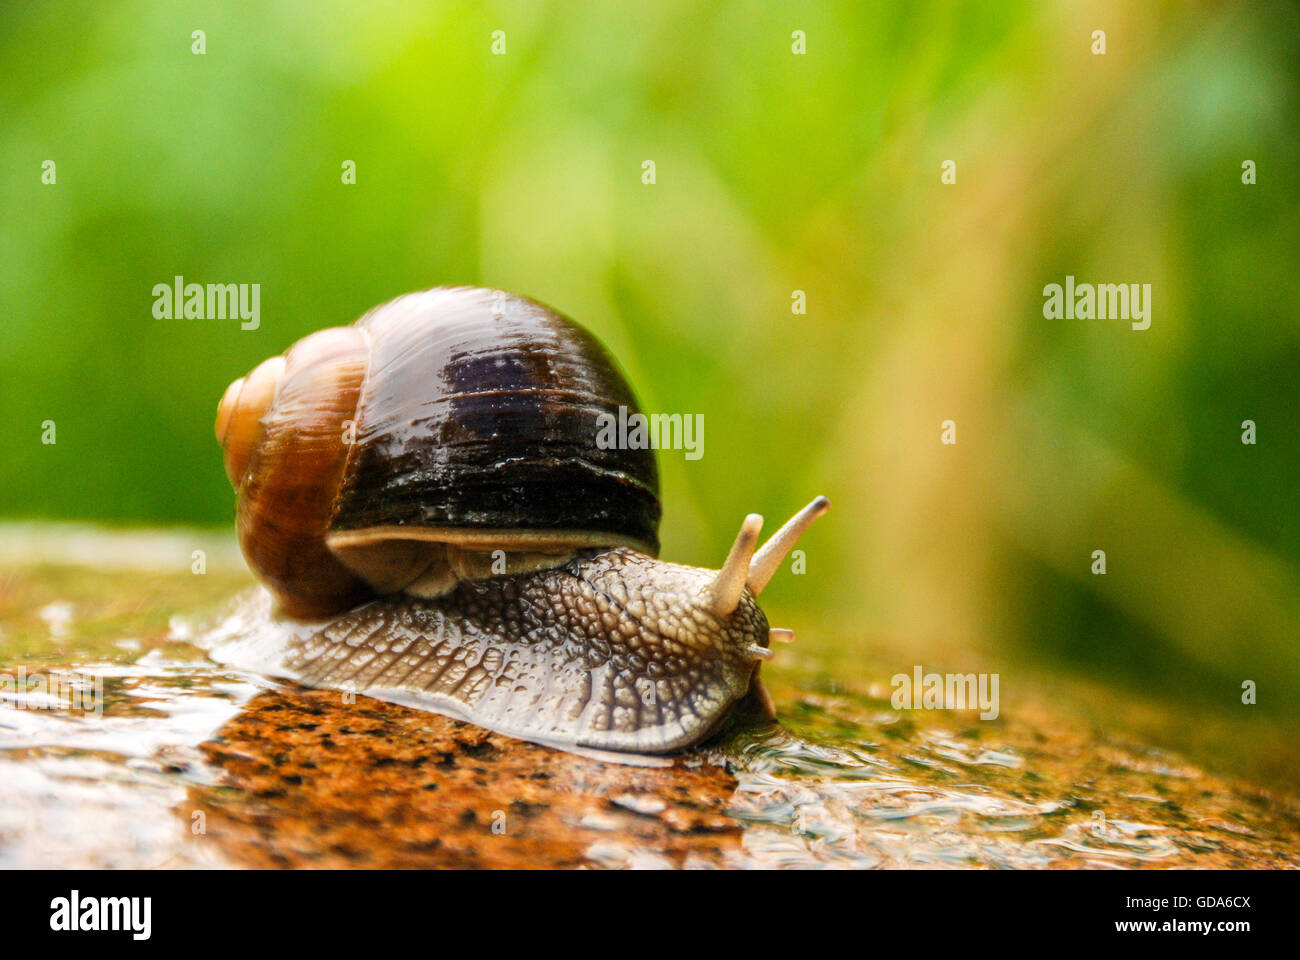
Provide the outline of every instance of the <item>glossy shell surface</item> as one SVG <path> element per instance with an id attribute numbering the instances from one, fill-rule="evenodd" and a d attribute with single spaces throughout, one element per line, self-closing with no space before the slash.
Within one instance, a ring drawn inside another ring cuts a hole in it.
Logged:
<path id="1" fill-rule="evenodd" d="M 337 531 L 400 526 L 517 530 L 570 530 L 608 534 L 657 554 L 658 480 L 653 450 L 599 449 L 600 416 L 638 410 L 635 398 L 611 357 L 594 337 L 571 320 L 526 298 L 491 290 L 455 288 L 408 295 L 376 309 L 357 322 L 370 340 L 369 371 L 360 391 L 355 444 L 341 487 L 332 526 Z"/>

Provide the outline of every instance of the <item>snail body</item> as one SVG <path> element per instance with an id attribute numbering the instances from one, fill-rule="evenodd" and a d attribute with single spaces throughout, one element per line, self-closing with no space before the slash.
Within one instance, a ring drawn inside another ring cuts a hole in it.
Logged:
<path id="1" fill-rule="evenodd" d="M 217 433 L 238 499 L 238 533 L 245 556 L 280 610 L 261 613 L 251 628 L 213 653 L 218 659 L 314 685 L 358 692 L 439 712 L 517 737 L 572 750 L 667 754 L 703 741 L 745 697 L 771 708 L 757 676 L 771 640 L 790 631 L 771 631 L 755 599 L 800 535 L 830 504 L 818 497 L 756 552 L 761 517 L 748 515 L 721 571 L 658 561 L 658 480 L 653 451 L 599 448 L 600 417 L 637 408 L 631 390 L 603 346 L 574 322 L 524 297 L 478 288 L 440 288 L 399 298 L 368 313 L 353 325 L 313 333 L 231 385 L 218 408 Z"/>

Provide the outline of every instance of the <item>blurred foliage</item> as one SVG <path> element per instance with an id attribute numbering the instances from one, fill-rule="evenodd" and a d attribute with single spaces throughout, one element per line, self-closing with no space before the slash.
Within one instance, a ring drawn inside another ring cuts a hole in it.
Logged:
<path id="1" fill-rule="evenodd" d="M 1233 709 L 1244 678 L 1260 682 L 1261 710 L 1299 702 L 1300 545 L 1296 405 L 1300 368 L 1300 219 L 1298 211 L 1300 16 L 1291 4 L 846 3 L 93 3 L 7 4 L 0 22 L 0 309 L 0 398 L 7 420 L 0 470 L 0 514 L 124 523 L 230 524 L 232 503 L 211 426 L 225 383 L 314 328 L 345 323 L 395 294 L 449 282 L 502 286 L 546 301 L 591 327 L 622 360 L 647 410 L 705 414 L 705 458 L 662 452 L 665 557 L 716 565 L 748 510 L 778 521 L 819 492 L 836 508 L 806 540 L 809 575 L 773 581 L 773 622 L 810 625 L 811 641 L 850 651 L 877 644 L 958 664 L 1007 648 Z M 1155 290 L 1152 328 L 1138 333 L 1122 321 L 1044 320 L 1041 289 L 1070 273 L 1083 282 L 1148 282 Z M 262 327 L 245 333 L 236 321 L 153 319 L 151 288 L 179 274 L 190 281 L 262 284 Z M 1091 550 L 1107 550 L 1108 575 L 1090 575 Z M 1092 30 L 1107 30 L 1107 55 L 1089 54 Z M 791 30 L 807 31 L 807 56 L 791 55 Z M 938 443 L 944 419 L 958 423 L 957 446 Z M 1242 420 L 1257 421 L 1258 445 L 1240 443 Z M 1258 185 L 1240 183 L 1242 160 L 1258 163 Z M 43 160 L 57 161 L 57 186 L 40 184 Z M 791 315 L 794 289 L 807 291 L 808 315 Z M 957 184 L 940 184 L 940 163 L 956 160 Z M 57 421 L 57 445 L 39 443 L 45 419 Z M 191 54 L 192 30 L 206 30 L 206 55 Z M 342 161 L 356 161 L 357 184 L 341 184 Z M 496 29 L 507 33 L 507 55 L 489 53 Z M 656 161 L 657 184 L 641 183 L 643 160 Z"/>

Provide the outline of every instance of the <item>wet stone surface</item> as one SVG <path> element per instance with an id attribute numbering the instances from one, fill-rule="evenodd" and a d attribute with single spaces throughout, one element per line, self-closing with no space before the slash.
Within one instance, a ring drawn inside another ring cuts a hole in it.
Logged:
<path id="1" fill-rule="evenodd" d="M 862 687 L 826 682 L 790 647 L 765 674 L 784 726 L 731 731 L 668 769 L 610 764 L 524 743 L 422 711 L 339 692 L 309 690 L 222 668 L 207 659 L 196 634 L 248 581 L 236 572 L 198 577 L 44 565 L 0 568 L 0 672 L 11 681 L 0 693 L 0 866 L 495 867 L 1127 867 L 1300 867 L 1300 806 L 1294 793 L 1213 772 L 1111 725 L 1102 731 L 1048 699 L 1008 702 L 995 722 L 953 711 L 894 712 L 879 664 L 861 663 Z M 56 677 L 101 687 L 98 710 L 82 709 Z"/>
<path id="2" fill-rule="evenodd" d="M 260 694 L 201 747 L 208 762 L 222 771 L 221 786 L 191 788 L 190 801 L 207 815 L 207 832 L 234 861 L 251 866 L 482 867 L 545 866 L 720 866 L 740 852 L 740 825 L 725 812 L 736 781 L 720 767 L 697 759 L 670 769 L 630 767 L 594 761 L 508 738 L 446 718 L 363 697 L 344 705 L 342 694 L 330 691 L 273 691 Z"/>

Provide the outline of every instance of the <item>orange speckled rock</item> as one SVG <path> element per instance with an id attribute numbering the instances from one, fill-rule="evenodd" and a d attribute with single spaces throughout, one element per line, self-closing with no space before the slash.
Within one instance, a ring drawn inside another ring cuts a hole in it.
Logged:
<path id="1" fill-rule="evenodd" d="M 724 769 L 697 759 L 680 759 L 673 768 L 648 768 L 606 763 L 519 741 L 443 717 L 363 697 L 347 704 L 337 691 L 283 690 L 261 693 L 202 747 L 207 760 L 223 772 L 222 785 L 190 788 L 194 808 L 205 813 L 207 833 L 233 862 L 260 867 L 400 867 L 499 868 L 606 866 L 721 866 L 740 854 L 740 825 L 724 812 L 736 782 Z"/>

